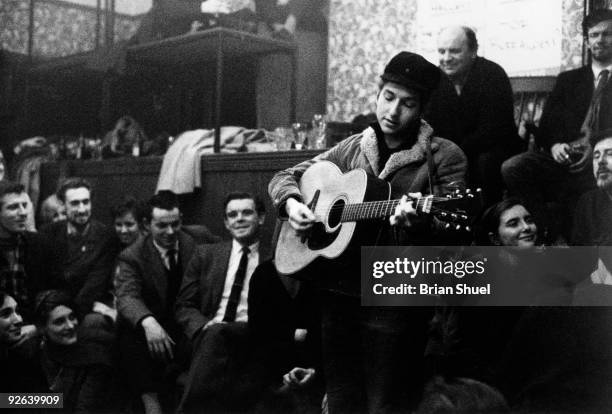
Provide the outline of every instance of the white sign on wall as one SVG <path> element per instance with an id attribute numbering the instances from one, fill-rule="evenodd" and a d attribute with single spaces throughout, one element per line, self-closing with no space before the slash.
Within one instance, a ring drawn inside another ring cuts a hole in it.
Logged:
<path id="1" fill-rule="evenodd" d="M 562 2 L 557 0 L 417 0 L 417 51 L 436 64 L 438 60 L 436 41 L 437 35 L 441 28 L 452 25 L 463 25 L 471 27 L 476 31 L 479 43 L 479 54 L 503 66 L 509 76 L 521 76 L 556 75 L 560 70 L 562 47 Z"/>

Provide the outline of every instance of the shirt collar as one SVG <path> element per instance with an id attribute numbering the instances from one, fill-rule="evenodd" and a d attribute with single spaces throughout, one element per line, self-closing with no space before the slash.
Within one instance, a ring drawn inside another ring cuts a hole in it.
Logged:
<path id="1" fill-rule="evenodd" d="M 601 72 L 605 69 L 609 71 L 609 74 L 612 74 L 612 64 L 607 66 L 596 66 L 594 62 L 591 66 L 592 71 L 594 76 L 594 80 L 596 83 L 599 79 L 599 76 Z"/>
<path id="2" fill-rule="evenodd" d="M 244 246 L 234 239 L 232 239 L 232 250 L 235 251 L 241 252 Z M 249 249 L 249 253 L 257 252 L 259 247 L 259 241 L 257 241 L 247 246 Z"/>
<path id="3" fill-rule="evenodd" d="M 167 257 L 168 251 L 170 249 L 160 246 L 153 238 L 153 242 L 154 246 L 159 253 L 160 255 L 163 259 Z M 173 247 L 176 252 L 178 252 L 179 245 L 178 240 L 177 240 L 174 247 Z"/>

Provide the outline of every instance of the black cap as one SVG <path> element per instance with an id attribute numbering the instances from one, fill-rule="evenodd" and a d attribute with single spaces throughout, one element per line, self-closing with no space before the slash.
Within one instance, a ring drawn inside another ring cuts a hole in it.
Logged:
<path id="1" fill-rule="evenodd" d="M 437 89 L 440 79 L 440 72 L 439 68 L 428 61 L 420 55 L 410 52 L 402 51 L 391 59 L 385 68 L 381 78 L 384 82 L 393 82 L 411 89 L 416 89 L 429 95 L 433 90 Z"/>

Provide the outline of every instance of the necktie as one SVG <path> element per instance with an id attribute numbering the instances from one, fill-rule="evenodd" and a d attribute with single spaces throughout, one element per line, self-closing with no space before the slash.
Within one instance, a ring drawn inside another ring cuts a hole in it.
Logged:
<path id="1" fill-rule="evenodd" d="M 238 305 L 240 301 L 240 298 L 245 279 L 248 262 L 248 257 L 249 251 L 248 247 L 244 247 L 237 271 L 236 272 L 234 280 L 224 315 L 223 321 L 228 322 L 235 321 Z"/>
<path id="2" fill-rule="evenodd" d="M 608 81 L 609 75 L 609 70 L 602 70 L 599 75 L 597 84 L 595 89 L 593 95 L 589 112 L 587 116 L 588 124 L 587 124 L 591 132 L 597 132 L 600 128 L 600 110 L 603 91 Z"/>
<path id="3" fill-rule="evenodd" d="M 170 311 L 173 309 L 175 301 L 179 291 L 181 282 L 181 272 L 178 265 L 177 260 L 177 249 L 170 249 L 167 251 L 168 267 L 169 273 L 168 271 L 167 304 L 168 308 Z"/>
<path id="4" fill-rule="evenodd" d="M 177 266 L 176 255 L 177 252 L 176 249 L 169 249 L 167 252 L 168 264 L 168 268 L 171 274 L 175 274 Z"/>

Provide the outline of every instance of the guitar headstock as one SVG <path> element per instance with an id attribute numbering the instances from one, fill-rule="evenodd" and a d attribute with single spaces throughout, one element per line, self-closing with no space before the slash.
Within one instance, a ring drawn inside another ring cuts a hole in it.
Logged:
<path id="1" fill-rule="evenodd" d="M 482 210 L 484 206 L 482 191 L 479 187 L 477 190 L 465 189 L 457 189 L 452 193 L 442 197 L 435 197 L 431 209 L 431 214 L 444 224 L 444 228 L 449 230 L 470 232 L 473 223 L 478 215 Z"/>

